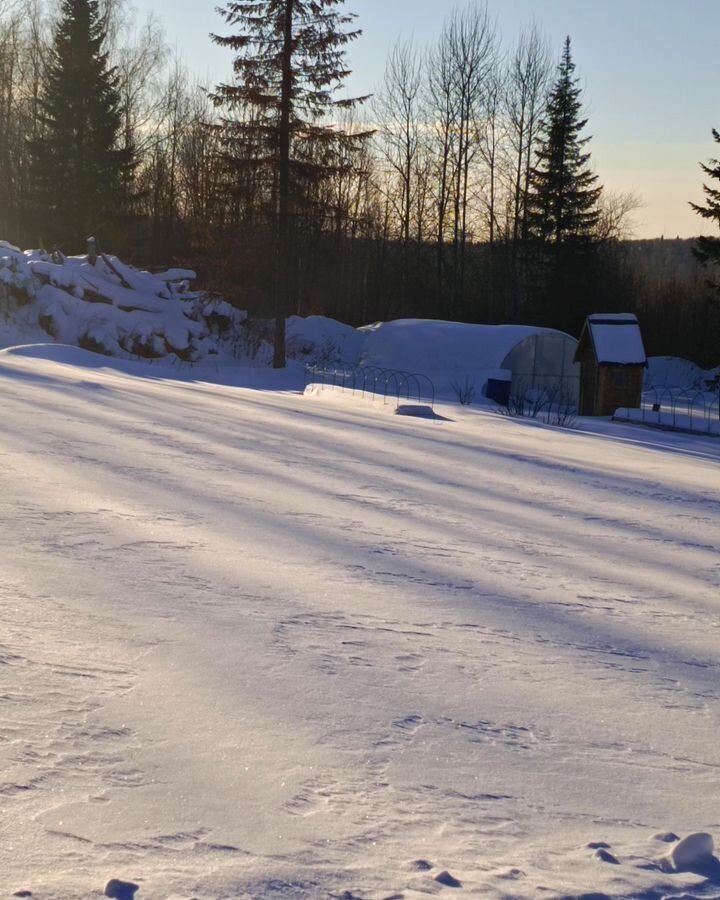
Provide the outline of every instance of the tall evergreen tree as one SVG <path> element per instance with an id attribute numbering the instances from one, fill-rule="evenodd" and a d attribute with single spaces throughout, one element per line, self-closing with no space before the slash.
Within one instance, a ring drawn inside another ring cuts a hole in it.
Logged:
<path id="1" fill-rule="evenodd" d="M 694 249 L 695 255 L 704 266 L 720 267 L 720 238 L 711 236 L 699 236 Z M 703 206 L 694 203 L 690 204 L 695 211 L 705 219 L 711 221 L 720 227 L 720 188 L 714 188 L 707 185 L 702 185 L 707 201 L 707 205 Z M 710 178 L 716 181 L 720 181 L 720 159 L 711 159 L 708 164 L 701 164 L 702 171 Z M 720 133 L 713 128 L 712 132 L 715 142 L 720 144 Z M 716 281 L 710 283 L 716 291 L 720 293 L 720 283 Z M 713 305 L 720 307 L 720 300 L 713 298 Z"/>
<path id="2" fill-rule="evenodd" d="M 581 92 L 571 54 L 570 38 L 567 36 L 556 82 L 550 93 L 540 135 L 537 162 L 533 169 L 531 179 L 529 226 L 532 237 L 557 246 L 565 244 L 592 241 L 600 214 L 598 203 L 602 189 L 589 166 L 590 154 L 584 150 L 591 138 L 580 136 L 588 121 L 581 117 L 582 108 Z"/>
<path id="3" fill-rule="evenodd" d="M 337 171 L 338 145 L 365 137 L 345 134 L 328 120 L 336 110 L 351 108 L 365 98 L 339 99 L 334 96 L 350 73 L 345 64 L 345 47 L 361 33 L 356 30 L 346 30 L 355 17 L 339 10 L 345 0 L 235 0 L 219 10 L 226 23 L 239 31 L 229 36 L 212 35 L 213 41 L 236 52 L 234 60 L 235 83 L 219 85 L 213 100 L 235 113 L 223 120 L 226 147 L 234 165 L 266 170 L 274 219 L 275 267 L 275 345 L 273 365 L 278 369 L 285 366 L 285 318 L 289 311 L 292 292 L 294 247 L 293 220 L 307 195 L 306 188 Z"/>
<path id="4" fill-rule="evenodd" d="M 73 250 L 80 249 L 85 239 L 122 212 L 129 193 L 129 182 L 133 167 L 132 150 L 119 148 L 118 141 L 122 120 L 116 73 L 109 63 L 105 49 L 106 31 L 97 0 L 63 0 L 46 71 L 40 102 L 40 136 L 31 142 L 31 200 L 38 237 L 49 243 L 57 242 Z"/>
<path id="5" fill-rule="evenodd" d="M 591 137 L 581 137 L 588 120 L 582 117 L 581 89 L 576 77 L 569 36 L 565 43 L 556 81 L 550 92 L 540 128 L 536 162 L 532 169 L 528 197 L 527 242 L 528 270 L 526 274 L 530 304 L 530 316 L 540 324 L 553 325 L 571 332 L 578 331 L 584 317 L 590 310 L 595 281 L 593 274 L 597 229 L 600 217 L 599 203 L 602 187 L 589 165 L 590 155 L 586 148 Z"/>

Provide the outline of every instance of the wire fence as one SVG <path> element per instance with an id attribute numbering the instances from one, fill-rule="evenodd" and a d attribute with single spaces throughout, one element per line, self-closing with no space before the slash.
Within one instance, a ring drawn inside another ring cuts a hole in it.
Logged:
<path id="1" fill-rule="evenodd" d="M 703 433 L 720 434 L 720 397 L 717 393 L 700 390 L 689 390 L 681 388 L 655 388 L 644 391 L 639 410 L 629 410 L 618 417 L 640 421 L 644 424 Z"/>
<path id="2" fill-rule="evenodd" d="M 353 367 L 340 365 L 331 368 L 311 366 L 305 367 L 305 388 L 311 384 L 332 388 L 374 398 L 381 397 L 386 401 L 393 397 L 399 405 L 403 399 L 434 407 L 435 399 L 435 387 L 431 379 L 422 374 L 368 366 Z"/>
<path id="3" fill-rule="evenodd" d="M 513 395 L 526 397 L 530 402 L 534 402 L 539 397 L 544 397 L 549 401 L 562 397 L 564 402 L 574 405 L 577 411 L 579 401 L 580 375 L 548 374 L 512 372 L 511 392 Z"/>

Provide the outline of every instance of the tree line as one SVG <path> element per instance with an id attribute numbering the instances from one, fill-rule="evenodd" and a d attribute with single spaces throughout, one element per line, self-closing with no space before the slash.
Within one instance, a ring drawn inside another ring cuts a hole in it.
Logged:
<path id="1" fill-rule="evenodd" d="M 140 265 L 191 264 L 207 284 L 256 316 L 276 318 L 276 349 L 282 350 L 282 323 L 286 314 L 327 314 L 354 324 L 405 316 L 546 325 L 577 334 L 586 314 L 595 311 L 637 311 L 653 353 L 681 353 L 711 365 L 720 327 L 713 291 L 688 252 L 669 267 L 658 244 L 645 244 L 644 254 L 629 239 L 638 197 L 606 191 L 592 165 L 590 136 L 569 37 L 557 59 L 538 26 L 531 26 L 510 42 L 501 40 L 488 7 L 479 2 L 450 13 L 433 47 L 422 49 L 402 39 L 391 50 L 381 84 L 372 98 L 347 97 L 346 48 L 361 32 L 341 0 L 238 0 L 221 8 L 214 42 L 227 49 L 233 76 L 223 85 L 204 87 L 167 51 L 161 28 L 152 17 L 138 25 L 124 0 L 63 0 L 55 17 L 43 0 L 0 0 L 0 237 L 21 244 L 81 253 L 89 235 Z M 701 262 L 712 262 L 701 243 Z"/>

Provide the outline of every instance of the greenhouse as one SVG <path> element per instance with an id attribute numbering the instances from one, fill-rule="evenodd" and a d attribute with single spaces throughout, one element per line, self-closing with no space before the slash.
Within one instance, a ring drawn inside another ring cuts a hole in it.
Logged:
<path id="1" fill-rule="evenodd" d="M 396 320 L 366 327 L 361 364 L 424 374 L 434 380 L 439 395 L 451 396 L 459 387 L 472 385 L 477 396 L 491 396 L 494 382 L 511 381 L 513 391 L 536 389 L 562 393 L 576 401 L 579 382 L 579 366 L 573 362 L 578 341 L 571 336 L 553 329 L 516 325 L 480 325 L 428 320 Z"/>

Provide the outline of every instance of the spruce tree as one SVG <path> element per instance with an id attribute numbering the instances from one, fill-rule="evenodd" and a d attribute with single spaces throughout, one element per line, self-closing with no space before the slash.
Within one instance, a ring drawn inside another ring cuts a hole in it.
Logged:
<path id="1" fill-rule="evenodd" d="M 537 324 L 554 326 L 570 332 L 578 332 L 585 315 L 591 310 L 596 283 L 594 268 L 596 263 L 597 231 L 600 215 L 599 203 L 602 187 L 589 165 L 590 155 L 586 148 L 591 137 L 581 137 L 588 120 L 582 117 L 581 89 L 576 77 L 569 36 L 565 43 L 556 81 L 550 92 L 540 128 L 536 161 L 531 172 L 528 199 L 528 214 L 525 255 L 527 266 L 526 278 L 530 305 L 529 315 Z"/>
<path id="2" fill-rule="evenodd" d="M 129 191 L 129 182 L 133 167 L 132 152 L 117 146 L 121 124 L 121 107 L 115 68 L 110 67 L 105 47 L 106 31 L 97 0 L 62 0 L 40 98 L 40 136 L 31 143 L 31 203 L 34 209 L 36 234 L 48 244 L 56 243 L 71 250 L 79 250 L 88 236 L 100 230 L 123 210 Z"/>
<path id="3" fill-rule="evenodd" d="M 694 251 L 696 256 L 704 266 L 720 267 L 720 238 L 711 236 L 699 236 Z M 694 203 L 690 204 L 695 211 L 705 219 L 711 221 L 720 227 L 720 189 L 702 185 L 707 201 L 707 206 L 702 206 Z M 720 159 L 711 159 L 708 164 L 701 164 L 702 171 L 710 178 L 716 181 L 720 181 Z M 713 128 L 712 133 L 716 143 L 720 143 L 720 133 Z M 713 281 L 711 286 L 720 293 L 720 283 Z M 712 304 L 720 307 L 720 302 L 716 298 Z"/>
<path id="4" fill-rule="evenodd" d="M 593 238 L 600 214 L 598 204 L 602 189 L 589 166 L 590 154 L 584 150 L 591 137 L 580 137 L 588 121 L 581 117 L 582 108 L 581 92 L 571 54 L 570 38 L 567 37 L 558 71 L 558 77 L 550 93 L 541 128 L 537 161 L 532 171 L 529 201 L 529 228 L 531 237 L 558 246 L 568 243 L 590 242 Z"/>
<path id="5" fill-rule="evenodd" d="M 274 220 L 275 278 L 275 346 L 273 364 L 277 369 L 285 366 L 285 318 L 289 311 L 293 276 L 293 220 L 306 195 L 307 184 L 316 183 L 337 171 L 338 146 L 359 140 L 367 135 L 348 135 L 328 121 L 334 112 L 352 107 L 365 98 L 338 99 L 335 94 L 350 73 L 345 64 L 345 47 L 361 33 L 347 28 L 356 17 L 340 10 L 344 0 L 235 0 L 219 10 L 227 25 L 238 30 L 234 35 L 211 35 L 215 42 L 236 52 L 234 63 L 235 83 L 219 85 L 213 97 L 216 104 L 229 109 L 233 113 L 223 120 L 226 150 L 238 167 L 250 165 L 266 170 Z"/>

